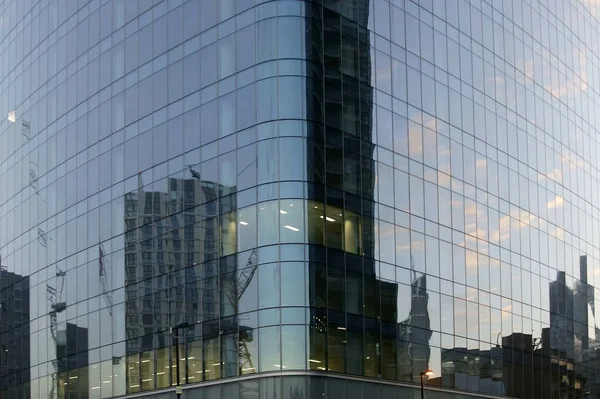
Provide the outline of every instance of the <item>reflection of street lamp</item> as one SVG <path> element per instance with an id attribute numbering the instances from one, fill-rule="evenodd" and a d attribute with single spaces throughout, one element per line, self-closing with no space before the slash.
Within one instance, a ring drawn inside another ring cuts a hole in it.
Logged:
<path id="1" fill-rule="evenodd" d="M 183 322 L 171 328 L 171 332 L 173 339 L 175 347 L 176 365 L 176 394 L 178 399 L 182 396 L 182 388 L 180 384 L 180 379 L 179 346 L 179 329 L 184 328 L 190 327 L 190 324 Z"/>
<path id="2" fill-rule="evenodd" d="M 429 377 L 433 375 L 435 373 L 430 369 L 426 369 L 428 370 L 422 371 L 420 373 L 421 391 L 421 399 L 424 399 L 424 384 L 423 377 L 425 376 Z"/>

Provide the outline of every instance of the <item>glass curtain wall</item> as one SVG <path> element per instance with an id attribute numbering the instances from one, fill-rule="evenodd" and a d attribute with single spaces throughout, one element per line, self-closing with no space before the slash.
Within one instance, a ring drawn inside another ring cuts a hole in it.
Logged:
<path id="1" fill-rule="evenodd" d="M 600 4 L 582 0 L 279 0 L 6 0 L 0 3 L 0 192 L 0 398 L 101 398 L 154 392 L 181 383 L 191 390 L 194 384 L 224 380 L 222 384 L 198 388 L 205 397 L 247 398 L 266 393 L 291 398 L 337 397 L 333 392 L 356 398 L 414 394 L 422 371 L 432 369 L 430 397 L 445 397 L 592 398 L 600 394 L 595 314 L 599 251 L 598 164 L 598 49 Z M 268 378 L 273 373 L 294 372 L 295 377 Z"/>

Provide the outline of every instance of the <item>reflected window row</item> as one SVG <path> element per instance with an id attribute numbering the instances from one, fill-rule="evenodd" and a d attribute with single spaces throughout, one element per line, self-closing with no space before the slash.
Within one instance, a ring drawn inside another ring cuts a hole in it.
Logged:
<path id="1" fill-rule="evenodd" d="M 180 268 L 191 263 L 202 262 L 268 245 L 282 243 L 311 243 L 344 250 L 348 253 L 364 255 L 361 249 L 364 218 L 348 210 L 327 206 L 324 213 L 322 203 L 300 200 L 284 200 L 262 203 L 218 216 L 206 217 L 195 215 L 185 228 L 175 229 L 174 225 L 155 223 L 142 226 L 126 233 L 126 249 L 102 260 L 98 259 L 67 271 L 65 279 L 54 277 L 48 281 L 51 286 L 66 285 L 64 297 L 71 306 L 89 297 L 101 294 L 101 286 L 90 276 L 101 262 L 105 261 L 112 281 L 109 291 L 120 288 L 124 277 L 127 285 L 138 284 L 136 298 L 149 288 L 156 290 L 162 287 L 168 294 L 167 269 Z M 548 310 L 550 306 L 545 293 L 546 281 L 553 278 L 551 269 L 525 258 L 517 259 L 497 260 L 464 248 L 462 243 L 451 243 L 379 221 L 379 233 L 378 246 L 381 262 L 378 267 L 380 277 L 394 281 L 394 274 L 401 270 L 390 265 L 395 263 L 407 269 L 456 282 L 455 289 L 462 284 Z M 593 267 L 593 259 L 585 257 L 585 263 L 567 246 L 568 254 L 565 258 L 570 271 L 567 276 L 583 276 L 582 280 L 588 280 L 588 261 Z M 46 309 L 43 292 L 47 288 L 41 283 L 32 292 L 39 292 L 39 309 Z M 122 262 L 125 253 L 125 276 L 117 273 Z M 538 281 L 541 291 L 524 289 Z M 399 281 L 407 283 L 411 278 L 403 274 Z M 392 227 L 391 234 L 382 234 L 388 226 Z M 572 288 L 574 283 L 571 277 L 566 284 Z M 172 247 L 163 246 L 162 242 L 172 242 Z M 450 263 L 441 263 L 440 259 L 449 259 Z M 165 234 L 156 234 L 162 228 Z M 454 294 L 450 288 L 445 294 Z M 75 291 L 67 287 L 78 287 Z M 345 218 L 339 217 L 344 212 Z M 389 260 L 386 253 L 391 253 Z"/>
<path id="2" fill-rule="evenodd" d="M 529 195 L 533 215 L 519 215 L 519 220 L 497 213 L 493 208 L 500 208 L 503 213 L 514 213 L 511 204 L 503 201 L 512 199 L 505 194 L 498 193 L 502 196 L 500 203 L 489 202 L 491 208 L 455 193 L 461 189 L 450 192 L 448 183 L 437 187 L 435 182 L 442 183 L 448 179 L 436 179 L 426 175 L 420 178 L 417 171 L 410 175 L 402 170 L 394 169 L 380 162 L 378 168 L 379 197 L 382 204 L 395 207 L 432 221 L 439 221 L 443 224 L 468 233 L 482 239 L 489 239 L 492 244 L 524 250 L 526 254 L 542 260 L 545 264 L 548 260 L 538 258 L 546 255 L 542 250 L 539 255 L 536 245 L 529 253 L 529 246 L 522 243 L 528 241 L 527 235 L 534 237 L 547 231 L 537 231 L 537 225 L 545 226 L 536 220 L 535 202 L 539 202 L 539 209 L 543 209 L 542 216 L 560 224 L 555 231 L 548 231 L 552 239 L 557 238 L 561 240 L 564 233 L 561 226 L 564 219 L 564 227 L 572 232 L 587 231 L 593 236 L 593 224 L 585 224 L 585 213 L 560 196 L 545 201 L 553 196 L 550 191 L 530 186 L 528 190 L 516 186 L 508 190 L 508 184 L 505 188 L 511 193 L 520 191 L 520 197 Z M 258 176 L 254 178 L 253 168 L 258 172 L 264 170 L 264 181 L 286 179 L 303 179 L 302 166 L 295 171 L 280 166 L 281 172 L 262 164 L 253 157 L 255 150 L 257 159 L 263 149 L 266 154 L 275 150 L 274 145 L 278 144 L 278 149 L 289 148 L 290 154 L 299 139 L 290 139 L 260 142 L 258 150 L 253 145 L 238 150 L 237 161 L 235 153 L 229 153 L 196 166 L 207 179 L 220 181 L 226 185 L 237 188 L 233 182 L 244 174 L 244 181 L 261 183 L 263 179 Z M 36 239 L 48 242 L 47 233 L 38 227 Z M 508 174 L 504 173 L 492 178 L 498 181 L 507 181 Z M 95 223 L 89 226 L 89 217 L 87 222 L 81 217 L 81 228 L 85 229 L 85 224 L 94 230 Z M 465 194 L 472 197 L 476 194 L 465 185 Z M 85 248 L 85 235 L 79 235 L 81 243 L 78 247 Z M 101 233 L 101 238 L 106 239 L 113 233 L 108 229 L 108 233 Z M 567 214 L 577 214 L 576 218 L 566 218 Z M 156 185 L 164 184 L 164 180 L 156 180 Z M 97 213 L 94 209 L 89 215 L 93 217 Z M 225 195 L 228 190 L 221 190 L 220 195 Z M 519 233 L 525 241 L 519 243 Z M 536 196 L 539 201 L 531 201 Z M 464 218 L 461 210 L 464 206 Z M 455 185 L 453 180 L 452 185 L 453 190 Z M 395 200 L 390 202 L 389 197 Z"/>
<path id="3" fill-rule="evenodd" d="M 115 113 L 112 123 L 112 132 L 132 122 L 145 115 L 209 85 L 262 62 L 277 59 L 300 59 L 303 53 L 302 45 L 303 19 L 285 16 L 263 20 L 254 23 L 242 22 L 247 27 L 241 28 L 235 33 L 215 42 L 216 38 L 199 36 L 180 45 L 182 39 L 170 32 L 169 39 L 174 38 L 176 43 L 167 44 L 167 34 L 161 35 L 160 31 L 169 26 L 180 34 L 182 25 L 177 21 L 186 6 L 181 6 L 169 12 L 170 22 L 165 15 L 124 39 L 117 35 L 110 48 L 98 56 L 98 51 L 89 54 L 93 59 L 87 64 L 87 54 L 79 55 L 79 64 L 85 64 L 75 73 L 70 71 L 66 79 L 60 73 L 58 83 L 51 77 L 59 70 L 64 70 L 62 65 L 56 65 L 56 60 L 66 60 L 59 55 L 63 46 L 55 45 L 38 60 L 33 61 L 31 67 L 26 68 L 24 74 L 11 81 L 9 91 L 14 91 L 15 84 L 21 87 L 22 79 L 26 83 L 25 94 L 47 80 L 50 84 L 47 96 L 35 101 L 31 108 L 21 109 L 21 98 L 15 98 L 16 104 L 5 104 L 5 108 L 15 110 L 16 122 L 27 121 L 28 131 L 18 142 L 8 141 L 2 150 L 12 152 L 13 145 L 21 146 L 68 111 L 82 108 L 88 102 L 97 103 L 99 90 L 102 98 L 106 97 L 105 88 L 112 86 Z M 264 35 L 281 38 L 276 46 L 257 46 Z M 222 83 L 226 93 L 236 86 L 235 79 Z M 127 82 L 127 89 L 123 92 L 124 84 L 114 85 L 123 76 Z M 261 76 L 275 68 L 259 66 Z M 123 114 L 117 111 L 124 109 L 123 98 L 130 105 Z M 252 69 L 240 78 L 247 79 L 247 75 L 255 73 Z M 42 67 L 38 67 L 38 62 L 49 67 L 49 71 Z M 75 27 L 69 34 L 75 36 L 78 31 Z M 37 69 L 41 70 L 41 76 L 30 71 Z M 8 121 L 3 125 L 9 129 L 13 124 Z M 286 5 L 282 5 L 280 12 L 285 13 Z M 64 96 L 66 101 L 53 101 Z M 110 132 L 111 124 L 110 117 L 107 123 Z M 64 36 L 60 40 L 65 41 L 70 37 Z M 83 22 L 78 26 L 88 26 Z M 42 63 L 48 58 L 49 63 Z"/>
<path id="4" fill-rule="evenodd" d="M 87 350 L 127 339 L 138 351 L 153 346 L 156 339 L 168 339 L 155 332 L 168 330 L 182 314 L 191 322 L 221 320 L 243 313 L 240 317 L 250 320 L 257 315 L 245 313 L 251 310 L 295 306 L 315 306 L 345 313 L 333 321 L 330 330 L 350 331 L 361 335 L 362 327 L 356 328 L 351 321 L 365 316 L 420 332 L 422 338 L 398 335 L 398 339 L 447 347 L 480 341 L 483 346 L 493 344 L 500 335 L 523 334 L 529 331 L 542 331 L 541 335 L 530 337 L 534 341 L 544 339 L 544 330 L 594 346 L 596 338 L 580 328 L 585 322 L 580 316 L 593 298 L 587 297 L 582 282 L 576 282 L 574 289 L 565 284 L 565 274 L 560 272 L 554 281 L 540 280 L 540 290 L 548 307 L 542 310 L 481 291 L 477 292 L 462 286 L 421 274 L 409 286 L 410 276 L 415 271 L 397 268 L 396 283 L 382 274 L 377 277 L 377 269 L 368 271 L 368 264 L 356 259 L 329 251 L 328 258 L 331 266 L 326 268 L 324 258 L 322 263 L 285 262 L 261 264 L 252 272 L 252 266 L 230 274 L 223 268 L 212 277 L 208 274 L 216 265 L 204 264 L 204 278 L 190 271 L 170 274 L 170 278 L 183 285 L 160 289 L 160 281 L 167 280 L 167 275 L 126 287 L 126 302 L 114 305 L 111 315 L 107 309 L 84 314 L 78 318 L 59 323 L 59 327 L 69 329 L 69 325 L 88 326 L 90 332 L 83 341 L 76 338 L 71 341 L 74 347 Z M 261 312 L 251 325 L 263 326 L 281 323 L 305 323 L 304 313 L 286 308 L 280 315 L 278 310 Z M 32 333 L 33 364 L 45 361 L 46 345 L 48 330 Z M 125 312 L 125 332 L 112 320 L 112 314 L 120 318 Z M 240 294 L 238 283 L 249 276 L 250 280 Z M 576 331 L 556 325 L 560 320 L 567 325 L 579 326 Z M 315 246 L 311 251 L 311 259 L 317 259 L 319 248 Z M 573 354 L 562 354 L 572 359 Z M 47 355 L 53 357 L 52 350 Z"/>
<path id="5" fill-rule="evenodd" d="M 416 383 L 420 380 L 419 371 L 428 366 L 438 371 L 427 383 L 436 386 L 499 395 L 534 395 L 528 390 L 536 390 L 536 397 L 544 397 L 538 392 L 580 391 L 580 384 L 595 383 L 594 373 L 587 365 L 550 367 L 557 353 L 542 344 L 527 342 L 529 334 L 513 334 L 502 338 L 501 345 L 487 345 L 477 349 L 471 344 L 467 347 L 441 347 L 419 342 L 418 337 L 427 331 L 400 329 L 400 335 L 404 338 L 413 335 L 412 342 L 390 336 L 396 330 L 385 327 L 375 328 L 364 318 L 364 324 L 352 325 L 359 330 L 336 328 L 332 319 L 321 324 L 323 314 L 315 311 L 311 326 L 280 326 L 255 329 L 242 328 L 243 319 L 239 319 L 239 332 L 222 334 L 198 325 L 181 334 L 184 340 L 179 349 L 180 358 L 176 362 L 174 346 L 166 346 L 151 350 L 81 367 L 68 362 L 64 372 L 57 374 L 58 396 L 64 397 L 90 391 L 91 397 L 104 397 L 168 387 L 176 383 L 176 369 L 180 368 L 180 383 L 187 384 L 264 372 L 304 370 L 325 371 Z M 37 378 L 32 381 L 32 388 L 49 389 L 50 378 Z M 515 375 L 535 376 L 532 385 L 528 388 L 513 379 Z M 558 381 L 568 375 L 576 383 L 565 385 Z"/>

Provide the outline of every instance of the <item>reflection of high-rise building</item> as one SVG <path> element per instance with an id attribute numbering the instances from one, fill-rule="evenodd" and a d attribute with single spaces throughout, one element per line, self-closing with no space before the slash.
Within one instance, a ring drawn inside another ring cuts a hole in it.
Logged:
<path id="1" fill-rule="evenodd" d="M 565 272 L 558 272 L 556 280 L 550 283 L 549 291 L 550 295 L 550 347 L 556 354 L 564 359 L 569 359 L 573 360 L 575 343 L 574 333 L 573 305 L 574 303 L 573 290 L 567 286 Z"/>
<path id="2" fill-rule="evenodd" d="M 18 391 L 12 391 L 8 390 L 28 382 L 30 378 L 30 346 L 29 335 L 30 327 L 29 323 L 30 311 L 30 278 L 19 275 L 8 271 L 4 266 L 0 265 L 0 390 L 7 393 L 9 397 L 17 397 Z"/>
<path id="3" fill-rule="evenodd" d="M 373 102 L 371 45 L 367 25 L 370 1 L 359 0 L 345 5 L 338 3 L 323 8 L 317 3 L 306 3 L 306 16 L 307 98 L 307 119 L 311 121 L 308 127 L 307 150 L 307 174 L 309 185 L 308 228 L 314 234 L 309 237 L 310 249 L 311 328 L 310 369 L 325 370 L 396 379 L 398 371 L 397 362 L 396 318 L 397 288 L 395 283 L 380 280 L 376 249 L 375 200 L 376 196 L 374 150 Z M 325 359 L 325 353 L 329 353 L 327 365 Z"/>
<path id="4" fill-rule="evenodd" d="M 188 360 L 187 372 L 180 377 L 191 382 L 199 377 L 196 372 L 207 374 L 208 379 L 218 378 L 222 375 L 236 375 L 242 366 L 251 367 L 252 359 L 243 360 L 245 343 L 252 341 L 252 328 L 240 325 L 236 317 L 240 295 L 254 272 L 238 269 L 236 256 L 221 256 L 234 253 L 237 244 L 235 234 L 237 227 L 235 221 L 219 215 L 235 211 L 235 197 L 218 198 L 233 190 L 218 183 L 203 181 L 194 169 L 190 169 L 193 179 L 168 179 L 168 191 L 145 191 L 139 175 L 139 190 L 125 195 L 126 253 L 126 326 L 130 363 L 140 352 L 151 351 L 154 344 L 161 348 L 171 347 L 170 327 L 185 323 L 191 327 L 183 329 L 182 358 Z M 188 344 L 188 336 L 191 341 L 200 336 L 209 344 L 200 345 L 201 354 L 192 354 L 193 344 Z M 173 364 L 173 354 L 163 348 L 160 364 Z M 130 376 L 131 386 L 140 377 L 136 369 Z M 231 317 L 218 323 L 219 315 L 230 315 Z M 222 365 L 211 360 L 223 358 Z M 250 254 L 250 264 L 255 261 L 255 255 Z M 202 328 L 197 330 L 194 326 L 202 322 Z"/>
<path id="5" fill-rule="evenodd" d="M 502 347 L 498 345 L 487 350 L 472 349 L 459 347 L 448 349 L 442 349 L 441 356 L 441 376 L 432 378 L 429 382 L 434 385 L 443 385 L 453 387 L 462 390 L 477 390 L 485 393 L 497 395 L 505 395 L 505 391 L 503 377 L 503 351 Z"/>
<path id="6" fill-rule="evenodd" d="M 204 230 L 195 220 L 199 204 L 206 204 L 215 198 L 214 187 L 202 188 L 199 180 L 169 179 L 168 184 L 169 191 L 144 191 L 139 175 L 140 185 L 139 190 L 125 195 L 125 223 L 126 227 L 125 246 L 126 295 L 127 299 L 126 314 L 126 332 L 128 339 L 129 351 L 139 351 L 143 348 L 153 349 L 153 331 L 168 331 L 169 327 L 185 321 L 196 322 L 198 318 L 200 298 L 197 287 L 195 263 L 200 263 L 213 252 L 216 224 L 207 224 Z M 163 347 L 169 344 L 167 336 L 163 333 L 159 338 L 159 345 Z M 206 307 L 214 307 L 214 303 L 205 303 Z M 210 292 L 216 287 L 203 287 Z M 218 214 L 213 210 L 212 219 Z M 210 210 L 209 205 L 203 208 Z"/>
<path id="7" fill-rule="evenodd" d="M 576 363 L 581 363 L 584 353 L 589 349 L 589 323 L 595 321 L 595 297 L 593 287 L 588 284 L 588 259 L 587 255 L 581 255 L 579 259 L 579 275 L 574 284 L 573 291 L 573 310 L 575 349 L 574 357 Z"/>
<path id="8" fill-rule="evenodd" d="M 56 350 L 57 360 L 57 370 L 59 386 L 59 391 L 58 396 L 67 399 L 84 399 L 89 397 L 90 387 L 94 390 L 100 389 L 100 386 L 92 387 L 89 386 L 89 373 L 100 373 L 100 370 L 93 370 L 93 365 L 86 371 L 86 367 L 89 363 L 88 330 L 87 328 L 80 327 L 72 323 L 66 323 L 63 329 L 57 330 Z"/>
<path id="9" fill-rule="evenodd" d="M 589 340 L 594 338 L 589 336 L 588 316 L 594 317 L 594 301 L 593 290 L 588 291 L 587 278 L 587 255 L 579 257 L 579 279 L 573 279 L 573 283 L 568 283 L 565 272 L 558 271 L 556 280 L 551 282 L 549 290 L 550 298 L 550 327 L 544 330 L 542 336 L 542 349 L 550 359 L 549 366 L 552 371 L 551 385 L 553 390 L 559 390 L 567 392 L 571 395 L 579 395 L 591 389 L 592 385 L 588 371 L 581 368 L 589 363 L 588 358 L 584 363 L 584 357 L 589 358 Z M 591 356 L 595 358 L 595 353 Z"/>
<path id="10" fill-rule="evenodd" d="M 549 289 L 550 325 L 537 334 L 514 333 L 498 338 L 496 345 L 487 350 L 460 348 L 442 349 L 442 373 L 441 384 L 465 390 L 475 390 L 492 394 L 535 399 L 543 399 L 551 397 L 567 398 L 576 397 L 596 397 L 598 386 L 595 369 L 598 359 L 596 352 L 595 335 L 598 329 L 582 328 L 589 325 L 589 320 L 595 318 L 593 295 L 588 293 L 587 282 L 587 256 L 580 256 L 579 261 L 580 279 L 569 282 L 565 272 L 557 272 L 556 280 L 549 282 Z M 556 392 L 562 393 L 556 396 Z"/>
<path id="11" fill-rule="evenodd" d="M 430 350 L 429 343 L 432 332 L 430 328 L 430 324 L 428 308 L 428 296 L 426 282 L 426 275 L 422 275 L 418 277 L 415 275 L 411 287 L 411 300 L 409 317 L 399 323 L 398 330 L 398 334 L 399 346 L 398 350 L 399 356 L 399 370 L 401 370 L 401 379 L 408 381 L 413 381 L 419 379 L 419 375 L 421 371 L 429 369 Z"/>

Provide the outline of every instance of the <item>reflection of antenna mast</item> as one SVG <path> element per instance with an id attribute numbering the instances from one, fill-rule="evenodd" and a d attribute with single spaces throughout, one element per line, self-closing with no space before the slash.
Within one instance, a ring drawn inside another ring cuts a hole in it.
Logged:
<path id="1" fill-rule="evenodd" d="M 113 306 L 112 297 L 108 285 L 107 271 L 108 263 L 105 259 L 104 247 L 101 242 L 99 245 L 99 272 L 100 282 L 102 289 L 102 293 L 107 306 L 108 312 L 112 317 L 112 304 Z"/>

